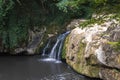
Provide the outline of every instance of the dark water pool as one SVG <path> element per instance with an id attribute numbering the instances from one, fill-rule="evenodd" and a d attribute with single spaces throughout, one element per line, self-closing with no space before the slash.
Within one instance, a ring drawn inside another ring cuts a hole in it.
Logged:
<path id="1" fill-rule="evenodd" d="M 40 57 L 36 56 L 0 56 L 0 80 L 91 80 L 89 79 L 88 79 L 80 75 L 79 75 L 71 70 L 65 63 L 57 63 L 53 61 L 52 62 L 48 61 L 41 61 Z"/>

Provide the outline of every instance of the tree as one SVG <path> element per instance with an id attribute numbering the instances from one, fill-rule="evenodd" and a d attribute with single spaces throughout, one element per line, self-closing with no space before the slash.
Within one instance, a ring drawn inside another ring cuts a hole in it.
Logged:
<path id="1" fill-rule="evenodd" d="M 10 11 L 13 7 L 14 3 L 12 0 L 0 0 L 0 36 L 1 36 L 3 41 L 2 41 L 4 46 L 6 46 L 4 47 L 9 49 L 9 45 L 10 47 L 9 42 L 9 30 L 8 32 L 9 28 L 8 26 L 9 16 Z"/>

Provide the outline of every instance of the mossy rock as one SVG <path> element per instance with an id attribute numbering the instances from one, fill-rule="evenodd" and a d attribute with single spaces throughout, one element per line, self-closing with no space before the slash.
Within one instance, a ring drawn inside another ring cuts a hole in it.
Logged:
<path id="1" fill-rule="evenodd" d="M 79 62 L 74 65 L 73 66 L 74 69 L 78 72 L 82 74 L 86 75 L 90 77 L 99 77 L 99 73 L 100 69 L 98 66 L 92 66 L 92 64 L 96 64 L 96 58 L 95 57 L 91 55 L 89 58 L 90 59 L 85 59 L 84 55 L 85 47 L 86 45 L 81 42 L 80 41 L 80 45 L 79 50 L 77 54 L 77 62 Z"/>
<path id="2" fill-rule="evenodd" d="M 113 69 L 101 68 L 101 72 L 99 72 L 103 75 L 102 76 L 101 75 L 102 79 L 107 80 L 120 80 L 120 71 L 119 71 L 115 69 Z"/>
<path id="3" fill-rule="evenodd" d="M 85 50 L 86 44 L 84 43 L 82 43 L 82 39 L 84 38 L 79 38 L 82 36 L 79 34 L 74 35 L 74 41 L 72 41 L 73 38 L 70 33 L 69 35 L 66 39 L 65 41 L 64 48 L 63 48 L 65 52 L 62 53 L 65 54 L 66 54 L 66 61 L 73 69 L 79 73 L 90 77 L 94 77 L 99 78 L 99 73 L 100 69 L 99 66 L 94 66 L 92 65 L 97 63 L 96 57 L 93 55 L 92 55 L 86 60 L 85 56 L 84 58 L 85 54 Z M 74 44 L 74 48 L 73 46 Z"/>
<path id="4" fill-rule="evenodd" d="M 62 51 L 62 59 L 66 59 L 66 50 L 69 37 L 69 34 L 65 39 Z"/>

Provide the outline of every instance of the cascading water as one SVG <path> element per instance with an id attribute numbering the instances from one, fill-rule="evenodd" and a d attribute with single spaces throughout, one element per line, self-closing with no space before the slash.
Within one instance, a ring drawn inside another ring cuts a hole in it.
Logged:
<path id="1" fill-rule="evenodd" d="M 42 56 L 44 56 L 46 52 L 46 51 L 48 48 L 50 44 L 51 39 L 50 39 L 47 44 L 43 50 Z"/>
<path id="2" fill-rule="evenodd" d="M 61 59 L 61 54 L 60 56 L 62 48 L 64 41 L 64 40 L 66 37 L 70 32 L 70 31 L 65 32 L 67 33 L 62 34 L 59 36 L 58 36 L 57 40 L 50 53 L 48 56 L 49 57 L 45 60 L 47 61 L 56 60 L 60 61 Z M 50 43 L 49 41 L 48 43 L 44 49 L 43 50 L 43 54 L 41 55 L 45 55 L 46 50 Z"/>
<path id="3" fill-rule="evenodd" d="M 49 57 L 55 59 L 60 60 L 60 55 L 62 48 L 64 40 L 66 37 L 70 32 L 71 31 L 69 31 L 65 33 L 60 35 L 57 39 L 57 40 L 50 53 Z"/>

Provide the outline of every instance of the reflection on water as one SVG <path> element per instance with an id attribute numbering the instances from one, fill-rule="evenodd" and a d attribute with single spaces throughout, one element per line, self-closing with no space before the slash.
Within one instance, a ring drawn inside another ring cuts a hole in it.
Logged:
<path id="1" fill-rule="evenodd" d="M 62 63 L 62 61 L 54 59 L 55 58 L 42 58 L 37 61 L 49 62 L 58 63 Z"/>
<path id="2" fill-rule="evenodd" d="M 41 62 L 40 57 L 36 56 L 9 56 L 5 57 L 7 56 L 1 57 L 0 55 L 0 80 L 89 80 L 85 78 L 84 77 L 74 73 L 66 64 L 62 63 L 57 63 L 53 61 L 42 61 Z"/>
<path id="3" fill-rule="evenodd" d="M 52 76 L 48 76 L 41 79 L 42 80 L 85 80 L 84 77 L 78 76 L 80 75 L 75 75 L 75 73 L 70 72 L 72 73 L 66 73 L 68 72 L 64 73 L 58 74 Z"/>

